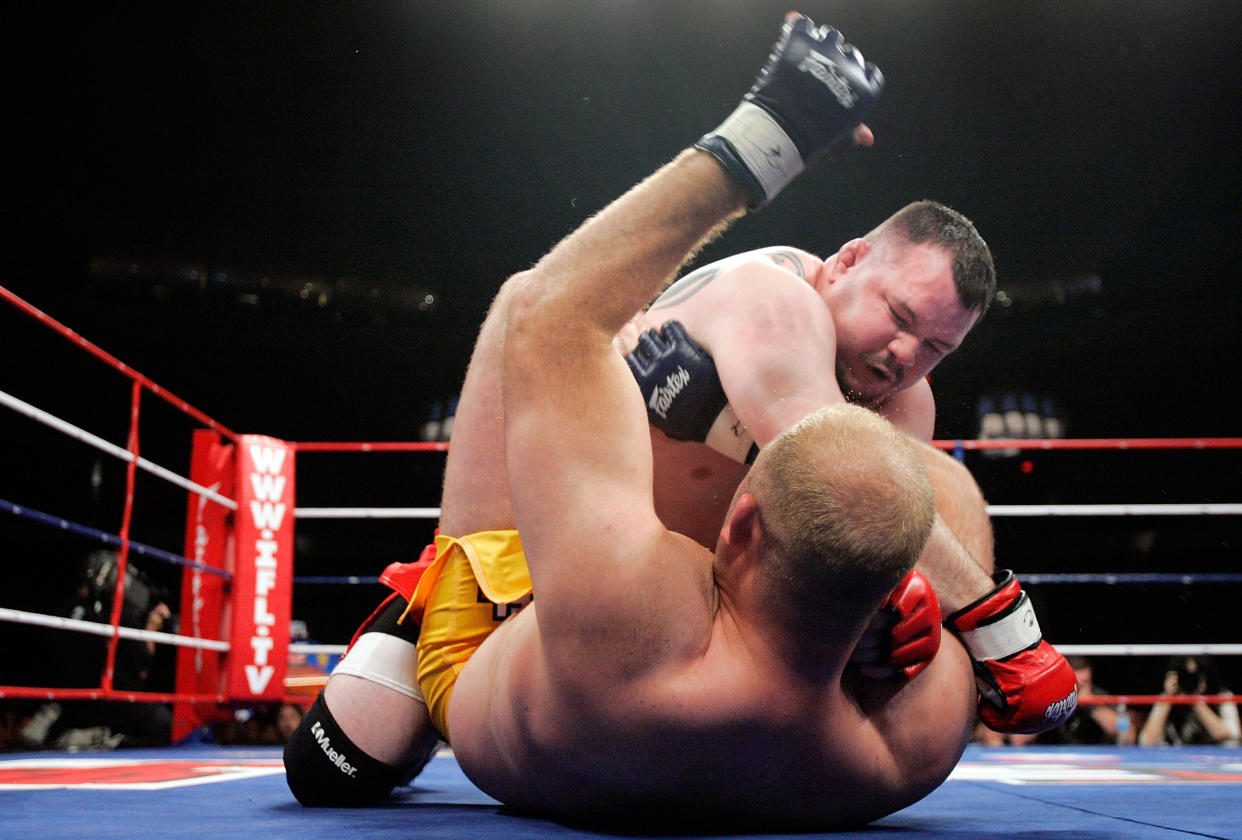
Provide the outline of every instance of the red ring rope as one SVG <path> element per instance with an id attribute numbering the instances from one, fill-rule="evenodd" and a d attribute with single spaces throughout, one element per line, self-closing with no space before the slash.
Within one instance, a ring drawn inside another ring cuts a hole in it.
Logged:
<path id="1" fill-rule="evenodd" d="M 1184 438 L 1142 438 L 1040 439 L 994 439 L 982 440 L 966 439 L 933 441 L 932 445 L 942 449 L 988 450 L 993 449 L 1053 450 L 1123 450 L 1132 449 L 1155 450 L 1190 449 L 1242 449 L 1242 438 L 1236 437 L 1206 438 Z"/>
<path id="2" fill-rule="evenodd" d="M 391 452 L 414 451 L 447 451 L 449 447 L 449 442 L 404 442 L 389 441 L 385 442 L 300 442 L 293 444 L 298 452 Z"/>
<path id="3" fill-rule="evenodd" d="M 958 448 L 967 450 L 1010 449 L 1035 450 L 1123 450 L 1242 449 L 1242 437 L 1182 437 L 1178 438 L 1100 438 L 1062 439 L 991 439 L 987 440 L 959 439 L 936 440 L 931 442 L 934 447 L 947 450 Z M 388 441 L 384 442 L 301 442 L 294 444 L 299 452 L 448 451 L 449 442 L 410 442 Z"/>
<path id="4" fill-rule="evenodd" d="M 1230 694 L 1202 695 L 1158 695 L 1080 695 L 1077 702 L 1081 705 L 1152 705 L 1160 703 L 1165 703 L 1173 705 L 1193 705 L 1201 702 L 1215 704 L 1238 702 L 1240 698 L 1236 695 Z"/>

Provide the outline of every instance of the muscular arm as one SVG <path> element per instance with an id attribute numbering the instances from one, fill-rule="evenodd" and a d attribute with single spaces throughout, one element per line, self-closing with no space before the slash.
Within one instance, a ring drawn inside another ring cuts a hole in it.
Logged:
<path id="1" fill-rule="evenodd" d="M 807 279 L 821 269 L 823 262 L 808 252 L 778 245 L 729 257 L 689 273 L 664 292 L 648 310 L 631 321 L 618 337 L 617 345 L 623 354 L 633 348 L 638 333 L 676 319 L 711 355 L 730 407 L 751 438 L 761 446 L 816 408 L 845 400 L 836 378 L 836 335 L 830 312 Z M 919 441 L 929 441 L 934 431 L 935 405 L 930 386 L 922 379 L 881 406 L 878 412 Z"/>
<path id="2" fill-rule="evenodd" d="M 855 673 L 847 672 L 844 684 L 847 692 L 882 738 L 907 792 L 918 789 L 917 799 L 944 781 L 958 761 L 971 737 L 976 719 L 975 700 L 976 692 L 968 655 L 956 638 L 946 637 L 937 656 L 916 679 L 907 683 L 866 679 Z"/>
<path id="3" fill-rule="evenodd" d="M 676 564 L 659 569 L 662 584 L 655 593 L 637 584 L 650 574 L 673 538 L 658 521 L 653 508 L 650 443 L 643 404 L 625 364 L 612 349 L 611 338 L 642 301 L 650 299 L 687 256 L 724 219 L 744 206 L 745 195 L 728 181 L 711 157 L 690 151 L 622 197 L 564 241 L 528 273 L 513 279 L 504 357 L 503 391 L 509 486 L 538 599 L 539 632 L 549 659 L 575 667 L 605 659 L 622 669 L 637 652 L 625 633 L 637 630 L 634 615 L 643 613 L 642 632 L 659 635 L 676 624 L 677 604 L 693 592 L 695 570 Z"/>
<path id="4" fill-rule="evenodd" d="M 836 348 L 834 327 L 827 307 L 804 278 L 821 264 L 811 254 L 791 248 L 768 248 L 728 258 L 691 273 L 669 288 L 638 321 L 641 328 L 656 328 L 670 320 L 679 321 L 710 354 L 731 408 L 760 447 L 814 409 L 844 400 L 834 374 Z"/>

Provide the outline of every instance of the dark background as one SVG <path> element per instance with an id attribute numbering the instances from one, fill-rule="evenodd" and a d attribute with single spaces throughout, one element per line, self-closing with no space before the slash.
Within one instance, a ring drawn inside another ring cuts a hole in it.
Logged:
<path id="1" fill-rule="evenodd" d="M 770 2 L 558 2 L 467 0 L 460 2 L 178 4 L 46 13 L 16 30 L 9 102 L 10 250 L 2 284 L 232 429 L 298 440 L 413 440 L 433 406 L 455 393 L 486 304 L 505 276 L 529 265 L 569 230 L 725 117 L 764 61 L 787 4 Z M 811 2 L 800 10 L 839 29 L 884 71 L 889 86 L 873 117 L 875 148 L 843 150 L 793 184 L 769 210 L 740 222 L 705 258 L 776 243 L 828 254 L 910 200 L 935 197 L 970 216 L 993 248 L 1006 297 L 934 376 L 941 438 L 975 437 L 980 397 L 1022 391 L 1056 399 L 1073 437 L 1236 436 L 1239 180 L 1242 5 L 1235 2 Z M 1235 452 L 968 455 L 993 503 L 1239 501 L 1242 458 Z M 1025 571 L 1238 571 L 1238 517 L 998 520 L 1001 563 Z M 1061 642 L 1238 641 L 1235 586 L 1056 587 L 1032 586 L 1047 634 Z M 6 306 L 0 306 L 1 389 L 123 445 L 129 393 L 126 381 Z M 1 497 L 114 532 L 119 525 L 124 471 L 107 457 L 4 410 Z M 299 458 L 299 505 L 436 505 L 442 454 Z M 387 561 L 413 556 L 430 535 L 431 523 L 308 523 L 300 527 L 298 574 L 376 574 Z M 75 565 L 92 545 L 3 515 L 5 567 L 22 569 L 1 605 L 48 610 L 72 591 Z M 299 586 L 294 609 L 320 641 L 343 642 L 378 597 L 378 589 Z M 134 537 L 179 552 L 184 499 L 140 475 Z M 144 398 L 143 455 L 185 472 L 189 425 L 149 396 Z M 1129 690 L 1158 689 L 1160 663 L 1141 662 Z M 4 666 L 37 679 L 40 654 Z"/>

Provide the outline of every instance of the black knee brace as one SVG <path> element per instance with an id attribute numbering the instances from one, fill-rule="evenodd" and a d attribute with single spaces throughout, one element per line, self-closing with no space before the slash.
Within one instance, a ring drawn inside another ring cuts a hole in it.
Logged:
<path id="1" fill-rule="evenodd" d="M 334 719 L 325 702 L 322 691 L 284 747 L 284 760 L 287 782 L 296 799 L 305 806 L 357 807 L 379 803 L 389 794 L 395 785 L 408 775 L 409 768 L 385 764 L 364 753 L 347 738 Z"/>

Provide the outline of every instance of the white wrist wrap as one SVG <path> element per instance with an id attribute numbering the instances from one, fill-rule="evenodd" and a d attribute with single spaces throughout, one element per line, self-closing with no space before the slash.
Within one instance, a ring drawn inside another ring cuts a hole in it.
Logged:
<path id="1" fill-rule="evenodd" d="M 1013 612 L 997 621 L 971 630 L 957 633 L 975 661 L 1001 660 L 1034 646 L 1043 638 L 1032 604 L 1023 592 L 1021 602 Z"/>
<path id="2" fill-rule="evenodd" d="M 767 111 L 750 102 L 744 101 L 713 133 L 728 141 L 738 156 L 763 187 L 767 201 L 771 200 L 805 168 L 802 157 L 791 139 Z"/>
<path id="3" fill-rule="evenodd" d="M 747 463 L 747 459 L 754 444 L 745 427 L 737 417 L 730 405 L 726 404 L 708 432 L 704 442 L 712 449 L 739 463 Z"/>

